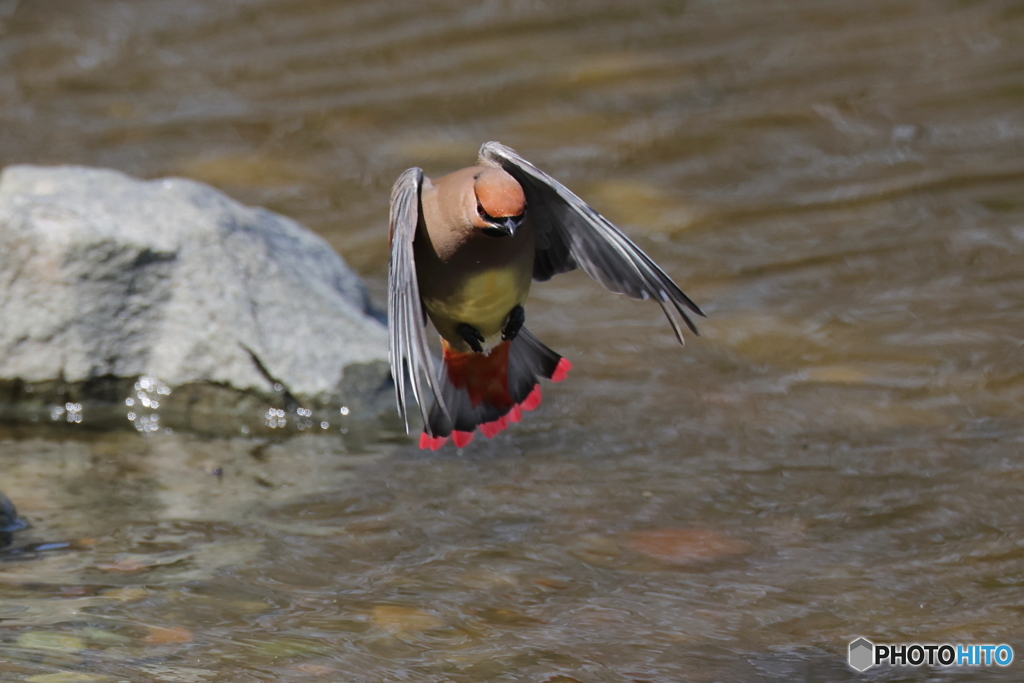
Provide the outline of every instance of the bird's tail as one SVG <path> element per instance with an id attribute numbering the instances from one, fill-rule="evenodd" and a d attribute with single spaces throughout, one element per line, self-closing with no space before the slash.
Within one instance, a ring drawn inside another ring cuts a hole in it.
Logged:
<path id="1" fill-rule="evenodd" d="M 440 379 L 442 397 L 451 421 L 444 415 L 436 401 L 429 415 L 429 426 L 421 435 L 419 445 L 423 449 L 437 450 L 451 437 L 456 446 L 463 447 L 471 441 L 477 428 L 489 438 L 521 419 L 522 412 L 533 410 L 541 404 L 540 378 L 562 381 L 571 368 L 571 363 L 541 343 L 524 326 L 513 340 L 500 343 L 486 354 L 453 350 L 443 339 L 443 363 Z"/>

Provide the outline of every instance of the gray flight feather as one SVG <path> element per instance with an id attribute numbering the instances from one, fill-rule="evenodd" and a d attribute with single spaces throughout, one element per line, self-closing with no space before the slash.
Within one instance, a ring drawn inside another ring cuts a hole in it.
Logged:
<path id="1" fill-rule="evenodd" d="M 513 150 L 497 142 L 486 142 L 479 151 L 480 163 L 504 169 L 520 183 L 526 196 L 527 214 L 535 229 L 537 245 L 533 279 L 544 281 L 556 274 L 570 271 L 580 267 L 609 290 L 638 299 L 652 298 L 658 302 L 668 319 L 679 342 L 684 343 L 681 331 L 668 306 L 672 306 L 693 333 L 699 334 L 686 309 L 704 317 L 701 310 L 660 267 L 616 227 L 559 182 L 521 157 Z"/>
<path id="2" fill-rule="evenodd" d="M 408 420 L 406 408 L 406 374 L 426 430 L 432 436 L 424 400 L 428 389 L 432 392 L 439 408 L 447 418 L 448 412 L 441 396 L 427 342 L 422 304 L 418 286 L 413 246 L 420 217 L 420 192 L 424 177 L 421 168 L 410 168 L 401 174 L 392 189 L 390 215 L 391 254 L 389 264 L 388 291 L 389 341 L 389 361 L 395 385 L 398 409 L 408 434 Z"/>

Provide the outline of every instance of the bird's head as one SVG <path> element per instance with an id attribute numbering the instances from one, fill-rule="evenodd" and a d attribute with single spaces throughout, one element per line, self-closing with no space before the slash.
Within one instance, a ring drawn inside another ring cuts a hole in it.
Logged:
<path id="1" fill-rule="evenodd" d="M 526 207 L 525 195 L 521 186 L 511 175 L 499 168 L 485 168 L 474 177 L 475 213 L 473 217 L 473 226 L 479 229 L 486 235 L 493 237 L 511 237 L 522 223 Z"/>

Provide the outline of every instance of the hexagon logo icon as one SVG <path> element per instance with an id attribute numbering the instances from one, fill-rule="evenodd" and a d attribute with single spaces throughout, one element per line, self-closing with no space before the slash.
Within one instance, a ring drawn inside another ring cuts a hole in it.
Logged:
<path id="1" fill-rule="evenodd" d="M 862 672 L 873 665 L 873 653 L 874 647 L 873 643 L 864 638 L 859 638 L 849 643 L 849 652 L 848 659 L 850 666 L 857 670 Z"/>

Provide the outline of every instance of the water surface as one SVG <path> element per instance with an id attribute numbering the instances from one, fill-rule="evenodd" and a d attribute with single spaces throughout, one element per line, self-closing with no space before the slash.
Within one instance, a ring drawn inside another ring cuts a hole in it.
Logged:
<path id="1" fill-rule="evenodd" d="M 896 669 L 855 675 L 844 663 L 848 641 L 1009 643 L 1024 657 L 1020 635 L 1024 605 L 1024 11 L 1018 2 L 928 0 L 654 1 L 327 2 L 323 0 L 27 1 L 0 1 L 0 163 L 76 163 L 113 167 L 141 177 L 187 175 L 297 219 L 323 235 L 364 276 L 381 306 L 386 283 L 386 204 L 393 178 L 413 164 L 434 175 L 471 163 L 481 141 L 502 140 L 557 177 L 622 226 L 710 313 L 698 337 L 679 349 L 657 306 L 612 296 L 578 272 L 536 286 L 526 311 L 530 330 L 575 363 L 569 381 L 545 388 L 545 406 L 496 439 L 429 456 L 390 431 L 358 440 L 338 429 L 276 441 L 87 432 L 88 420 L 48 431 L 7 429 L 0 440 L 0 486 L 32 524 L 0 558 L 0 679 L 16 681 L 651 681 L 1020 680 L 1020 670 Z"/>

